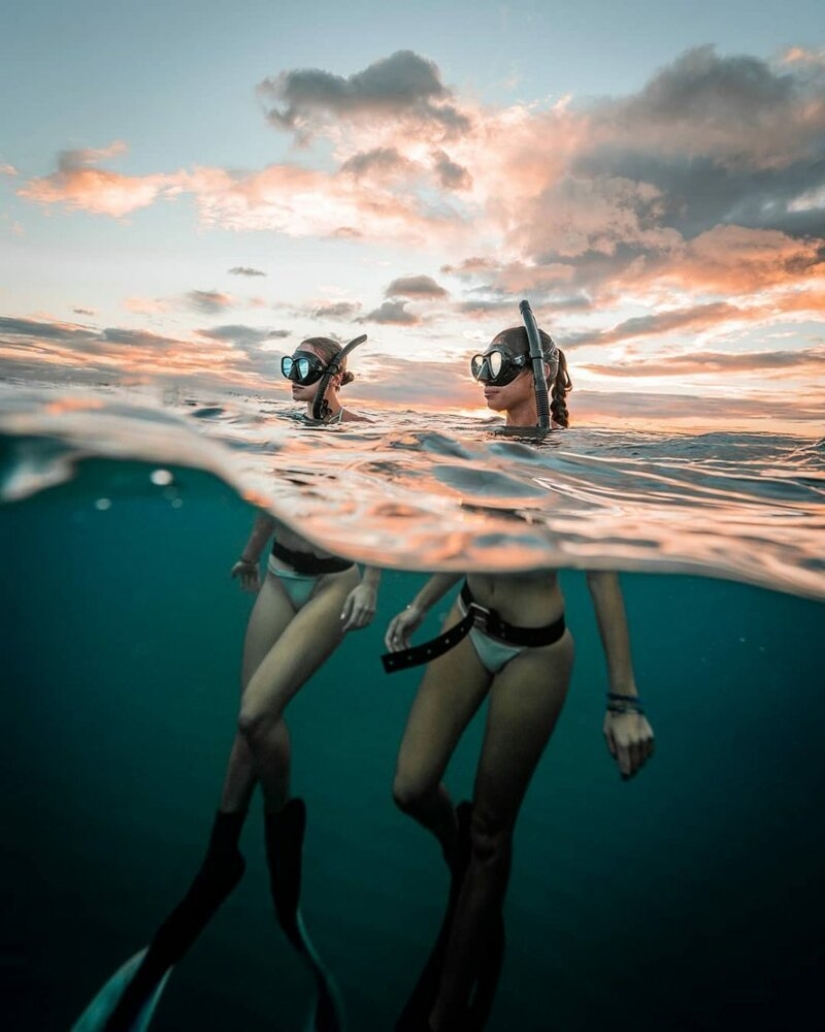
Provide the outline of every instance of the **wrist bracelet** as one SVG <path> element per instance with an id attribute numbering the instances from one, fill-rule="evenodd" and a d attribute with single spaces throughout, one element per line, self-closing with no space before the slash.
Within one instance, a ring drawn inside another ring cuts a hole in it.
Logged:
<path id="1" fill-rule="evenodd" d="M 636 713 L 644 716 L 644 707 L 641 700 L 638 696 L 633 696 L 607 692 L 607 708 L 608 712 L 619 714 L 630 713 Z"/>

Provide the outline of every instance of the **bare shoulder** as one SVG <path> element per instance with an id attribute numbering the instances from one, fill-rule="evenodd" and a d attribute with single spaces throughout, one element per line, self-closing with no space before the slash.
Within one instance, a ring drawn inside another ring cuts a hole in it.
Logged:
<path id="1" fill-rule="evenodd" d="M 366 417 L 345 409 L 343 411 L 342 422 L 356 422 L 373 423 L 373 420 Z"/>

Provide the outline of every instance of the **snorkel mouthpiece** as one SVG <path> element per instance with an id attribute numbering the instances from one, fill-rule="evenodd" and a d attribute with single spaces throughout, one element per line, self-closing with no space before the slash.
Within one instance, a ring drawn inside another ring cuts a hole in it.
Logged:
<path id="1" fill-rule="evenodd" d="M 544 360 L 538 328 L 528 300 L 524 299 L 520 302 L 519 307 L 527 334 L 529 346 L 529 353 L 533 366 L 535 396 L 539 422 L 538 426 L 546 430 L 550 425 L 550 416 L 547 387 L 544 371 Z"/>

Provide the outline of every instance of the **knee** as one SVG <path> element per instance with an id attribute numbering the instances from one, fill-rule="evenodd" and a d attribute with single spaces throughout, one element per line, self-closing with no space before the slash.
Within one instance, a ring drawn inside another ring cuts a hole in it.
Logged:
<path id="1" fill-rule="evenodd" d="M 393 784 L 392 793 L 395 804 L 402 812 L 412 815 L 419 811 L 426 801 L 437 789 L 419 780 L 410 777 L 397 771 Z"/>
<path id="2" fill-rule="evenodd" d="M 493 817 L 474 806 L 472 814 L 470 829 L 471 859 L 475 864 L 490 868 L 508 868 L 512 849 L 512 824 Z"/>
<path id="3" fill-rule="evenodd" d="M 259 744 L 266 739 L 273 722 L 271 715 L 261 710 L 242 706 L 238 719 L 238 732 L 253 752 Z"/>

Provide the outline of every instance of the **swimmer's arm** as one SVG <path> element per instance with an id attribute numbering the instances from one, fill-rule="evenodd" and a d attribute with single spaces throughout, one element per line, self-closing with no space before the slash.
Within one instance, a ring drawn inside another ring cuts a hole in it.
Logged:
<path id="1" fill-rule="evenodd" d="M 377 603 L 377 596 L 381 575 L 381 569 L 364 565 L 360 582 L 349 594 L 344 603 L 341 615 L 342 628 L 344 632 L 365 627 L 370 624 L 375 614 Z"/>
<path id="2" fill-rule="evenodd" d="M 639 700 L 632 664 L 629 633 L 623 597 L 618 574 L 612 570 L 587 573 L 587 581 L 596 614 L 600 634 L 607 662 L 610 693 L 632 700 Z M 610 699 L 606 709 L 603 732 L 608 749 L 625 780 L 635 775 L 654 753 L 654 733 L 639 703 Z"/>
<path id="3" fill-rule="evenodd" d="M 241 553 L 241 562 L 257 564 L 268 541 L 274 532 L 277 522 L 274 517 L 262 511 L 256 518 L 255 523 L 246 544 Z"/>
<path id="4" fill-rule="evenodd" d="M 424 585 L 409 605 L 391 620 L 385 635 L 385 645 L 391 652 L 410 647 L 409 637 L 420 625 L 429 609 L 445 595 L 464 575 L 463 573 L 440 573 L 432 576 Z"/>
<path id="5" fill-rule="evenodd" d="M 361 584 L 374 590 L 377 591 L 380 583 L 382 570 L 378 568 L 364 565 L 361 577 Z"/>
<path id="6" fill-rule="evenodd" d="M 259 591 L 261 585 L 258 565 L 261 554 L 268 540 L 273 533 L 277 524 L 275 519 L 267 513 L 261 512 L 257 517 L 254 525 L 246 544 L 242 550 L 240 559 L 233 565 L 230 576 L 239 579 L 242 590 L 249 592 Z"/>
<path id="7" fill-rule="evenodd" d="M 437 573 L 430 578 L 407 607 L 407 609 L 417 610 L 423 617 L 456 583 L 464 577 L 464 573 L 456 573 Z"/>
<path id="8" fill-rule="evenodd" d="M 629 632 L 623 596 L 618 574 L 614 571 L 588 571 L 586 575 L 588 587 L 594 607 L 599 631 L 607 663 L 609 687 L 609 692 L 634 697 L 638 695 L 632 663 Z"/>

